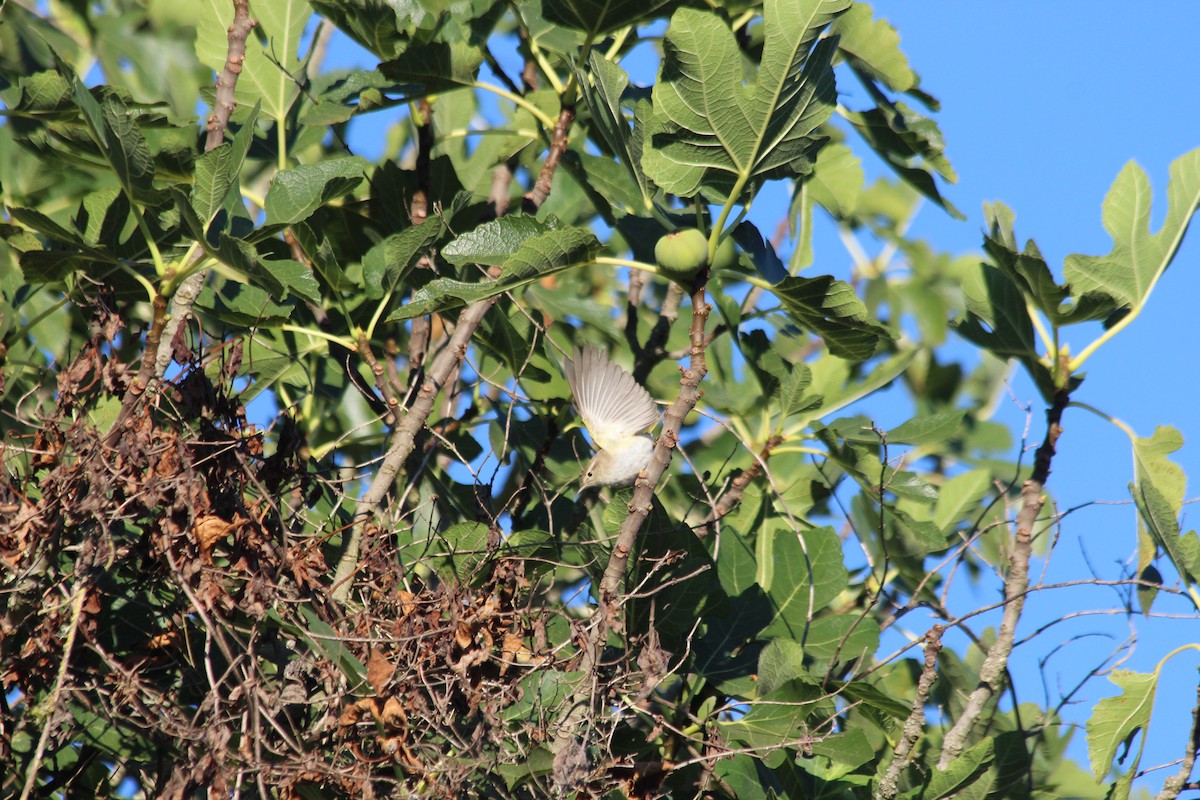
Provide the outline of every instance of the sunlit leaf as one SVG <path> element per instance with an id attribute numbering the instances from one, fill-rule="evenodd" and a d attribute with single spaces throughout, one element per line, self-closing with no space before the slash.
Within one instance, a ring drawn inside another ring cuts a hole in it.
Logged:
<path id="1" fill-rule="evenodd" d="M 1100 700 L 1095 706 L 1092 716 L 1087 722 L 1087 741 L 1093 774 L 1098 781 L 1103 780 L 1109 773 L 1119 748 L 1139 731 L 1144 731 L 1149 726 L 1156 688 L 1158 684 L 1157 675 L 1132 672 L 1128 670 L 1114 670 L 1108 678 L 1121 690 L 1118 695 Z M 1136 773 L 1139 759 L 1135 757 L 1133 763 L 1125 766 L 1132 773 Z"/>
<path id="2" fill-rule="evenodd" d="M 711 199 L 722 202 L 735 190 L 739 197 L 765 179 L 804 175 L 812 171 L 813 160 L 824 139 L 816 130 L 830 117 L 837 99 L 831 63 L 837 40 L 825 38 L 812 47 L 822 30 L 851 4 L 842 0 L 767 1 L 764 8 L 766 37 L 760 71 L 752 84 L 743 83 L 742 56 L 726 23 L 717 15 L 684 8 L 674 14 L 664 45 L 664 63 L 653 92 L 655 121 L 649 131 L 650 148 L 643 153 L 643 165 L 648 175 L 668 192 L 689 198 L 702 191 Z"/>

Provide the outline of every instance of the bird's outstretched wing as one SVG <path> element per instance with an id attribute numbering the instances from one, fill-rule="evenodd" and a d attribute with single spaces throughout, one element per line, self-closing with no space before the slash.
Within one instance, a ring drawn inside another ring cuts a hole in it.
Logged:
<path id="1" fill-rule="evenodd" d="M 657 406 L 647 390 L 638 383 L 628 371 L 608 359 L 607 355 L 595 347 L 588 346 L 574 351 L 573 358 L 565 361 L 564 372 L 574 398 L 574 404 L 597 446 L 603 449 L 620 445 L 623 440 L 648 430 L 658 422 L 659 414 Z"/>

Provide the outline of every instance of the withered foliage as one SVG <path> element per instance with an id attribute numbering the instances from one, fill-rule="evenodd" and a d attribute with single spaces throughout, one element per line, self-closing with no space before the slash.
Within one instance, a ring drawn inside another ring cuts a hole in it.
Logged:
<path id="1" fill-rule="evenodd" d="M 590 683 L 589 740 L 610 740 L 621 725 L 627 738 L 638 726 L 604 711 L 604 704 L 629 701 L 648 710 L 650 690 L 666 672 L 669 655 L 646 636 L 636 658 L 609 659 L 600 675 L 578 671 L 580 626 L 565 609 L 560 592 L 493 531 L 466 568 L 425 547 L 415 558 L 392 532 L 369 524 L 350 605 L 337 603 L 332 568 L 351 520 L 337 502 L 347 491 L 310 457 L 297 426 L 284 414 L 267 434 L 250 424 L 231 386 L 241 358 L 238 340 L 175 352 L 188 366 L 159 389 L 132 394 L 134 367 L 119 358 L 123 321 L 106 303 L 96 302 L 92 338 L 58 376 L 53 408 L 28 434 L 10 433 L 4 441 L 0 552 L 3 568 L 0 656 L 5 690 L 0 752 L 5 794 L 15 797 L 32 773 L 45 793 L 81 787 L 104 795 L 128 778 L 148 796 L 179 798 L 240 791 L 263 796 L 383 796 L 403 787 L 426 796 L 540 797 L 549 793 L 555 717 L 563 713 L 579 681 Z M 575 776 L 581 789 L 619 786 L 650 797 L 663 766 L 630 758 L 582 759 Z M 97 413 L 126 404 L 129 413 Z"/>

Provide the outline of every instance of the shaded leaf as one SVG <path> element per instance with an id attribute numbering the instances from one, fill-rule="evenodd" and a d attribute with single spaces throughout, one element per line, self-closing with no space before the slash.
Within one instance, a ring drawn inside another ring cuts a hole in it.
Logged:
<path id="1" fill-rule="evenodd" d="M 363 181 L 367 162 L 359 157 L 345 157 L 325 160 L 315 164 L 296 166 L 279 172 L 272 178 L 265 202 L 266 224 L 291 224 L 304 220 L 320 206 L 353 191 Z"/>
<path id="2" fill-rule="evenodd" d="M 545 19 L 549 22 L 582 31 L 591 39 L 653 16 L 661 8 L 669 5 L 675 0 L 543 0 L 542 9 Z"/>
<path id="3" fill-rule="evenodd" d="M 826 275 L 814 278 L 788 277 L 771 288 L 796 324 L 821 336 L 832 354 L 849 360 L 862 361 L 874 355 L 880 345 L 891 340 L 891 336 L 885 328 L 872 322 L 865 306 L 850 285 Z"/>

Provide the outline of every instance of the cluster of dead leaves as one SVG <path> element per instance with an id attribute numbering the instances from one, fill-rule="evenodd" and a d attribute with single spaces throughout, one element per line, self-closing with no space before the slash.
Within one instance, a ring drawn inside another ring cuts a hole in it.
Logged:
<path id="1" fill-rule="evenodd" d="M 446 747 L 454 747 L 457 763 L 468 766 L 475 757 L 484 760 L 486 751 L 520 733 L 529 741 L 543 739 L 544 732 L 525 729 L 505 717 L 505 711 L 522 696 L 521 682 L 532 670 L 555 665 L 542 622 L 514 604 L 516 582 L 493 584 L 477 591 L 460 584 L 432 581 L 417 592 L 397 590 L 394 598 L 395 618 L 388 624 L 376 624 L 366 656 L 366 678 L 373 695 L 352 700 L 345 706 L 339 720 L 340 733 L 361 763 L 396 765 L 415 778 L 436 778 L 445 785 Z"/>

